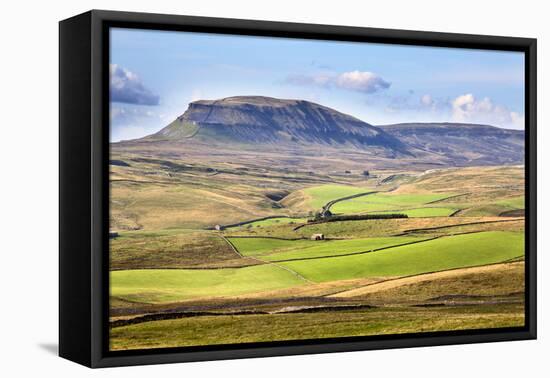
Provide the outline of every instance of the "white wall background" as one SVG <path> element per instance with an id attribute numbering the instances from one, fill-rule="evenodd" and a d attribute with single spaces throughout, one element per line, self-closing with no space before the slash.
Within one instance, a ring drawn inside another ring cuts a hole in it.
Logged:
<path id="1" fill-rule="evenodd" d="M 304 376 L 443 377 L 488 376 L 511 377 L 527 376 L 540 377 L 549 371 L 550 327 L 547 321 L 549 301 L 543 299 L 549 284 L 550 268 L 546 254 L 550 245 L 547 236 L 549 221 L 539 216 L 539 341 L 532 341 L 318 355 L 94 370 L 89 370 L 55 356 L 57 340 L 58 152 L 58 73 L 58 21 L 93 8 L 120 10 L 362 26 L 533 37 L 539 38 L 538 102 L 539 108 L 539 214 L 548 214 L 550 210 L 545 191 L 550 186 L 546 163 L 550 165 L 548 117 L 545 107 L 549 85 L 550 27 L 544 1 L 495 1 L 463 0 L 456 2 L 415 0 L 357 1 L 286 0 L 264 1 L 229 0 L 157 1 L 129 0 L 34 1 L 17 0 L 3 2 L 0 40 L 0 96 L 2 100 L 0 123 L 1 205 L 0 284 L 0 375 L 5 377 L 34 376 L 173 377 L 287 377 Z"/>

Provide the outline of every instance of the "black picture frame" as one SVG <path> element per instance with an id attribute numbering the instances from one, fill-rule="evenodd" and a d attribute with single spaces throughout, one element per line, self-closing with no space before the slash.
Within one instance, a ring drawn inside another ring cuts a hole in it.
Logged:
<path id="1" fill-rule="evenodd" d="M 59 22 L 59 128 L 59 207 L 59 356 L 90 367 L 101 367 L 304 354 L 518 340 L 535 339 L 537 326 L 536 301 L 536 39 L 321 25 L 153 14 L 93 10 Z M 525 52 L 525 102 L 526 238 L 525 242 L 526 290 L 526 327 L 380 336 L 353 337 L 342 339 L 278 342 L 114 352 L 108 351 L 108 299 L 109 289 L 108 252 L 108 230 L 109 78 L 109 54 L 108 29 L 116 27 L 229 34 L 397 44 L 516 51 Z"/>

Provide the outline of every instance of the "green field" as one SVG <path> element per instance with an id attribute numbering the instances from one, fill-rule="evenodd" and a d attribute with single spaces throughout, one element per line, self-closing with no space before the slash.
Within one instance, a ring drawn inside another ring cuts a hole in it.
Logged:
<path id="1" fill-rule="evenodd" d="M 416 208 L 433 201 L 437 201 L 452 196 L 454 193 L 434 194 L 400 194 L 376 193 L 360 197 L 338 202 L 331 207 L 332 213 L 353 213 L 396 210 L 400 210 L 410 208 Z"/>
<path id="2" fill-rule="evenodd" d="M 366 193 L 370 191 L 370 189 L 351 186 L 335 185 L 325 185 L 308 188 L 303 190 L 303 191 L 309 199 L 308 203 L 310 207 L 315 209 L 319 209 L 325 205 L 326 203 L 339 198 L 345 197 L 362 193 Z"/>
<path id="3" fill-rule="evenodd" d="M 246 256 L 256 256 L 265 261 L 277 261 L 289 259 L 297 259 L 322 257 L 370 251 L 397 245 L 411 243 L 426 239 L 415 237 L 388 237 L 384 238 L 373 238 L 342 240 L 336 240 L 314 241 L 307 240 L 287 241 L 265 238 L 230 238 L 231 242 L 235 245 L 242 254 Z"/>
<path id="4" fill-rule="evenodd" d="M 187 269 L 159 269 L 115 271 L 110 273 L 111 285 L 111 295 L 130 301 L 146 303 L 164 303 L 203 297 L 212 297 L 231 296 L 260 291 L 279 289 L 305 284 L 305 281 L 282 268 L 272 265 L 261 265 L 246 268 L 206 269 L 191 270 Z"/>
<path id="5" fill-rule="evenodd" d="M 470 266 L 489 264 L 508 260 L 524 254 L 524 233 L 494 231 L 468 234 L 445 237 L 434 240 L 393 248 L 367 254 L 312 260 L 279 263 L 293 270 L 310 280 L 317 282 L 367 277 L 405 276 Z"/>
<path id="6" fill-rule="evenodd" d="M 504 261 L 523 255 L 523 245 L 524 235 L 520 233 L 494 231 L 451 236 L 359 255 L 284 262 L 279 264 L 314 282 L 322 282 L 346 279 L 373 277 L 404 276 L 463 267 L 489 264 Z M 285 288 L 304 284 L 305 281 L 288 271 L 274 265 L 261 265 L 250 267 L 233 269 L 165 270 L 129 270 L 111 272 L 111 295 L 133 301 L 151 303 L 161 303 L 203 297 L 235 296 L 240 294 Z M 315 254 L 331 253 L 330 243 L 342 243 L 343 250 L 353 251 L 363 247 L 367 241 L 345 240 L 346 241 L 321 242 L 312 249 Z M 271 239 L 234 239 L 248 242 L 252 241 L 263 246 L 262 253 L 273 252 L 274 244 L 285 241 Z M 297 258 L 308 256 L 308 247 L 304 250 L 292 251 L 270 255 L 266 259 Z M 381 238 L 372 244 L 372 248 L 390 243 L 392 238 Z M 315 242 L 304 241 L 288 241 L 304 246 Z M 258 253 L 256 249 L 251 249 L 249 253 Z"/>

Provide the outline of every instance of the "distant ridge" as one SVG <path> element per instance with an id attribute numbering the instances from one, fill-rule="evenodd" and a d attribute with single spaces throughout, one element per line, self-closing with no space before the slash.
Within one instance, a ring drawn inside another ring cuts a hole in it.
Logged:
<path id="1" fill-rule="evenodd" d="M 378 159 L 406 159 L 411 163 L 433 164 L 443 166 L 524 164 L 524 131 L 505 129 L 487 125 L 456 123 L 409 123 L 375 126 L 351 116 L 322 105 L 300 99 L 282 99 L 260 96 L 237 96 L 214 100 L 202 100 L 191 102 L 186 111 L 175 120 L 155 134 L 127 143 L 144 142 L 187 142 L 226 146 L 261 145 L 266 149 L 291 148 L 297 151 L 304 147 L 335 148 L 343 152 L 351 150 L 369 153 Z"/>
<path id="2" fill-rule="evenodd" d="M 449 158 L 457 164 L 479 164 L 483 165 L 492 164 L 520 164 L 524 162 L 524 142 L 525 134 L 523 130 L 504 129 L 488 125 L 457 123 L 400 123 L 402 124 L 384 125 L 379 127 L 409 146 L 427 152 L 443 155 Z"/>

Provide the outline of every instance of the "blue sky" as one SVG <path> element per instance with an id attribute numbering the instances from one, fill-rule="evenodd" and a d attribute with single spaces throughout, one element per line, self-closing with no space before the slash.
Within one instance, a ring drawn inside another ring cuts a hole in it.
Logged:
<path id="1" fill-rule="evenodd" d="M 115 141 L 140 137 L 156 132 L 186 111 L 189 102 L 201 99 L 215 99 L 239 95 L 256 95 L 309 100 L 354 116 L 374 125 L 405 122 L 458 122 L 491 124 L 503 128 L 524 129 L 524 57 L 522 53 L 493 51 L 290 39 L 124 29 L 112 29 L 110 60 L 111 84 L 111 140 Z"/>

